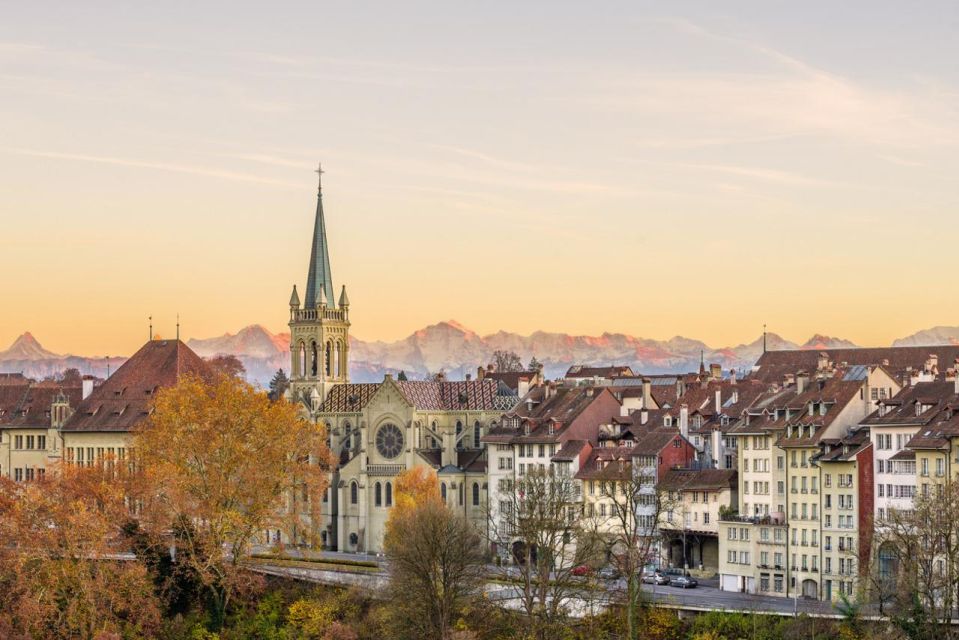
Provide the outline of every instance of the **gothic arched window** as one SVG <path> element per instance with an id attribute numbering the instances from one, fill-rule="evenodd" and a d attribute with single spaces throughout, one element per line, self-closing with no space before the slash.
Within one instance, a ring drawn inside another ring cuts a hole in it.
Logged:
<path id="1" fill-rule="evenodd" d="M 390 482 L 386 482 L 386 506 L 391 508 L 392 504 L 392 486 Z"/>
<path id="2" fill-rule="evenodd" d="M 460 439 L 460 436 L 463 430 L 463 426 L 461 422 L 457 420 L 455 429 L 456 439 L 455 448 L 458 449 L 462 448 L 462 443 Z"/>
<path id="3" fill-rule="evenodd" d="M 337 341 L 334 348 L 333 367 L 333 374 L 336 378 L 340 376 L 341 352 L 341 343 Z"/>
<path id="4" fill-rule="evenodd" d="M 307 369 L 307 354 L 305 344 L 301 341 L 299 348 L 299 356 L 297 365 L 296 372 L 300 377 L 305 377 Z"/>
<path id="5" fill-rule="evenodd" d="M 481 448 L 481 426 L 478 420 L 474 425 L 473 444 L 473 448 L 477 449 Z"/>
<path id="6" fill-rule="evenodd" d="M 376 481 L 375 488 L 375 506 L 378 507 L 382 506 L 382 488 L 380 483 Z"/>
<path id="7" fill-rule="evenodd" d="M 317 346 L 314 340 L 311 344 L 311 374 L 314 378 L 317 374 L 318 368 L 317 357 Z"/>
<path id="8" fill-rule="evenodd" d="M 441 484 L 441 496 L 444 503 L 447 499 L 447 487 L 445 482 Z"/>
<path id="9" fill-rule="evenodd" d="M 354 505 L 358 503 L 358 486 L 355 481 L 350 484 L 350 502 Z"/>
<path id="10" fill-rule="evenodd" d="M 325 372 L 326 376 L 332 376 L 332 342 L 328 341 L 325 348 Z"/>
<path id="11" fill-rule="evenodd" d="M 473 506 L 479 506 L 480 502 L 480 488 L 478 483 L 474 482 L 472 486 L 472 502 Z"/>

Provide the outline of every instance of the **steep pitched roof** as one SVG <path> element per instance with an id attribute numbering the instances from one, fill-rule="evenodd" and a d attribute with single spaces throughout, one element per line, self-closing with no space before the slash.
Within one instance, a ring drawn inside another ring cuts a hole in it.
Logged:
<path id="1" fill-rule="evenodd" d="M 432 411 L 483 410 L 493 411 L 501 410 L 503 396 L 498 395 L 498 381 L 485 379 L 466 381 L 397 381 L 393 382 L 410 404 L 417 410 Z M 355 413 L 363 410 L 384 383 L 366 383 L 337 385 L 333 386 L 321 407 L 322 413 Z"/>
<path id="2" fill-rule="evenodd" d="M 912 425 L 926 425 L 933 421 L 943 410 L 951 407 L 956 409 L 959 398 L 956 393 L 954 381 L 935 381 L 933 382 L 921 382 L 904 388 L 892 398 L 887 398 L 879 402 L 880 408 L 863 420 L 861 424 L 871 426 Z M 917 404 L 928 408 L 917 413 Z"/>
<path id="3" fill-rule="evenodd" d="M 568 370 L 565 377 L 575 379 L 596 377 L 609 379 L 624 376 L 633 378 L 634 374 L 628 365 L 594 366 L 573 365 Z"/>
<path id="4" fill-rule="evenodd" d="M 89 397 L 82 401 L 63 427 L 63 431 L 130 431 L 148 416 L 154 396 L 160 389 L 173 386 L 186 376 L 193 375 L 212 380 L 214 374 L 206 362 L 182 342 L 178 340 L 151 340 L 126 361 L 114 374 L 93 391 Z"/>
<path id="5" fill-rule="evenodd" d="M 35 427 L 46 428 L 51 426 L 50 408 L 61 393 L 68 402 L 70 407 L 76 408 L 80 403 L 82 396 L 82 384 L 65 384 L 54 381 L 44 381 L 31 384 L 23 390 L 16 405 L 9 411 L 2 407 L 4 400 L 4 390 L 17 388 L 12 386 L 0 387 L 0 408 L 4 409 L 0 415 L 0 427 Z"/>
<path id="6" fill-rule="evenodd" d="M 318 190 L 314 229 L 304 305 L 306 309 L 313 308 L 323 299 L 331 306 L 335 305 L 327 237 L 322 200 L 321 182 Z"/>

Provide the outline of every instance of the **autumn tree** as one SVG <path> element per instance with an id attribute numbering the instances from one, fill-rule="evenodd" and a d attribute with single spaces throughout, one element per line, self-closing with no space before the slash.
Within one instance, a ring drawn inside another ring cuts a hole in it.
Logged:
<path id="1" fill-rule="evenodd" d="M 600 549 L 600 541 L 581 516 L 580 491 L 573 477 L 552 471 L 552 469 L 531 469 L 515 480 L 505 480 L 500 489 L 500 505 L 495 514 L 491 511 L 488 529 L 493 543 L 502 548 L 512 548 L 518 571 L 520 604 L 526 614 L 531 638 L 548 638 L 566 623 L 571 603 L 583 587 L 572 571 L 577 567 L 594 561 Z"/>
<path id="2" fill-rule="evenodd" d="M 453 637 L 453 623 L 482 585 L 484 570 L 481 538 L 471 523 L 461 515 L 453 512 L 443 503 L 435 489 L 435 475 L 431 480 L 423 475 L 397 479 L 397 505 L 392 509 L 383 545 L 390 562 L 390 592 L 396 607 L 397 617 L 412 637 L 446 640 Z"/>
<path id="3" fill-rule="evenodd" d="M 221 375 L 212 384 L 191 376 L 157 394 L 152 415 L 135 433 L 132 443 L 140 473 L 139 498 L 144 506 L 143 526 L 157 532 L 171 532 L 179 562 L 186 562 L 209 594 L 214 625 L 219 626 L 235 592 L 249 578 L 241 574 L 241 565 L 255 536 L 266 529 L 285 525 L 298 504 L 320 505 L 331 462 L 323 427 L 300 418 L 296 404 L 269 401 L 267 395 L 238 379 Z"/>
<path id="4" fill-rule="evenodd" d="M 0 478 L 0 595 L 0 638 L 65 638 L 148 637 L 160 626 L 160 613 L 152 582 L 145 567 L 140 562 L 117 559 L 126 549 L 121 529 L 127 518 L 121 487 L 99 469 L 67 467 L 48 475 L 44 481 L 32 483 L 14 483 Z"/>
<path id="5" fill-rule="evenodd" d="M 282 367 L 274 375 L 269 384 L 269 396 L 272 400 L 277 401 L 283 397 L 290 385 L 290 381 Z"/>
<path id="6" fill-rule="evenodd" d="M 205 359 L 205 360 L 215 373 L 222 375 L 241 379 L 245 377 L 246 373 L 245 365 L 234 355 L 225 355 L 221 354 Z"/>
<path id="7" fill-rule="evenodd" d="M 508 350 L 496 350 L 493 354 L 493 360 L 497 372 L 515 372 L 524 370 L 520 357 L 515 352 Z"/>

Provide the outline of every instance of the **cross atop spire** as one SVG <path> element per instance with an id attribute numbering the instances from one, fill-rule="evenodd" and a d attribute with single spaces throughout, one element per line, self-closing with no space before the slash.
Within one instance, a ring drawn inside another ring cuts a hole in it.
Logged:
<path id="1" fill-rule="evenodd" d="M 305 294 L 305 309 L 314 308 L 323 297 L 332 304 L 334 300 L 328 245 L 322 201 L 321 183 L 323 171 L 320 164 L 315 171 L 319 177 L 319 181 L 315 221 L 307 283 Z M 319 295 L 322 289 L 323 295 Z"/>
<path id="2" fill-rule="evenodd" d="M 318 168 L 314 172 L 318 174 L 318 194 L 322 194 L 322 176 L 323 172 L 321 163 L 318 163 Z"/>

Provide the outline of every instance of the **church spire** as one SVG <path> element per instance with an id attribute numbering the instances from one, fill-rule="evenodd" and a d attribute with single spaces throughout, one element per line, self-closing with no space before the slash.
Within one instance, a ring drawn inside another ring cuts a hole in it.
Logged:
<path id="1" fill-rule="evenodd" d="M 324 214 L 322 204 L 322 169 L 320 165 L 316 171 L 319 176 L 316 214 L 307 284 L 305 295 L 305 308 L 314 308 L 323 297 L 327 300 L 333 300 L 333 288 Z M 321 289 L 324 296 L 320 295 Z"/>

